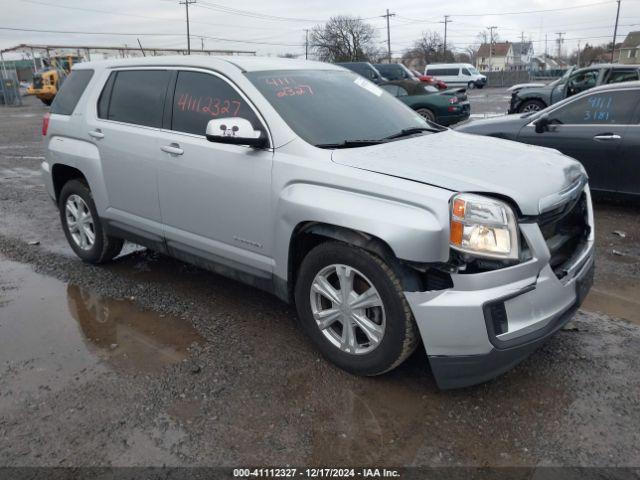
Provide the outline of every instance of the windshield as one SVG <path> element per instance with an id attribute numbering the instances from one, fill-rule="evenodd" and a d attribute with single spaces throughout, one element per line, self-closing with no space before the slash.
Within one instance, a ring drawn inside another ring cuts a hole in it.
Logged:
<path id="1" fill-rule="evenodd" d="M 555 86 L 566 82 L 566 81 L 574 70 L 575 70 L 575 67 L 570 67 L 565 73 L 562 77 L 549 84 L 548 86 L 555 87 Z"/>
<path id="2" fill-rule="evenodd" d="M 312 145 L 321 146 L 337 145 L 365 140 L 372 141 L 381 141 L 404 130 L 415 129 L 434 129 L 421 116 L 380 88 L 355 73 L 344 71 L 310 70 L 284 70 L 282 71 L 250 72 L 246 74 L 249 79 L 271 104 L 287 124 L 303 139 Z"/>
<path id="3" fill-rule="evenodd" d="M 472 74 L 477 75 L 479 74 L 478 70 L 474 67 L 467 67 L 468 71 Z"/>

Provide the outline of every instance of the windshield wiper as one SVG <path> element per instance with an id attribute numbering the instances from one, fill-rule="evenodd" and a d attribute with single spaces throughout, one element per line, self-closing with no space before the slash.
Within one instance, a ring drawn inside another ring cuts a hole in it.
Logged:
<path id="1" fill-rule="evenodd" d="M 326 144 L 318 144 L 314 146 L 320 148 L 331 149 L 348 148 L 361 147 L 375 145 L 379 144 L 384 142 L 384 140 L 346 140 L 340 143 Z"/>
<path id="2" fill-rule="evenodd" d="M 384 138 L 383 140 L 389 140 L 396 139 L 424 132 L 431 132 L 436 133 L 442 131 L 442 130 L 434 128 L 426 127 L 415 127 L 404 129 L 397 133 Z"/>

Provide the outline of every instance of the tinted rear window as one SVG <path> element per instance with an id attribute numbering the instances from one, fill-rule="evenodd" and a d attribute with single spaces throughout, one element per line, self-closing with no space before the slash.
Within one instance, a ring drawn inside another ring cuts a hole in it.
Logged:
<path id="1" fill-rule="evenodd" d="M 64 80 L 60 89 L 55 98 L 51 108 L 51 113 L 66 115 L 71 115 L 94 73 L 94 70 L 73 70 L 68 77 Z"/>
<path id="2" fill-rule="evenodd" d="M 107 111 L 105 113 L 103 104 L 100 109 L 100 117 L 122 122 L 158 128 L 162 126 L 163 108 L 166 91 L 171 75 L 169 71 L 153 70 L 139 71 L 121 71 L 117 72 L 113 85 Z M 106 82 L 108 87 L 111 82 Z"/>

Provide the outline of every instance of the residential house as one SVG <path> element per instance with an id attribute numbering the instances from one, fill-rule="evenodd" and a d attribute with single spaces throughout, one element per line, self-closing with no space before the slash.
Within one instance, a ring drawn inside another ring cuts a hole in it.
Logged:
<path id="1" fill-rule="evenodd" d="M 621 47 L 619 57 L 619 62 L 623 64 L 640 64 L 640 31 L 635 31 L 628 34 Z"/>
<path id="2" fill-rule="evenodd" d="M 515 42 L 511 44 L 512 46 L 513 62 L 509 66 L 509 70 L 523 70 L 525 71 L 530 70 L 532 60 L 534 54 L 532 42 Z"/>
<path id="3" fill-rule="evenodd" d="M 480 47 L 476 55 L 476 68 L 481 71 L 503 71 L 508 69 L 509 65 L 512 65 L 514 61 L 513 54 L 512 43 L 508 42 L 497 42 L 492 45 L 484 42 Z"/>

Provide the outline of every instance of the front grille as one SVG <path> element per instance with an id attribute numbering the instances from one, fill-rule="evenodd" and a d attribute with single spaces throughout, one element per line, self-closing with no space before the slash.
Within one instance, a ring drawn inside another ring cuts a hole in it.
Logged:
<path id="1" fill-rule="evenodd" d="M 546 212 L 538 217 L 537 222 L 551 254 L 550 265 L 557 277 L 561 278 L 565 276 L 567 264 L 588 238 L 590 231 L 588 220 L 587 200 L 584 192 L 576 201 L 567 203 L 549 212 Z"/>

